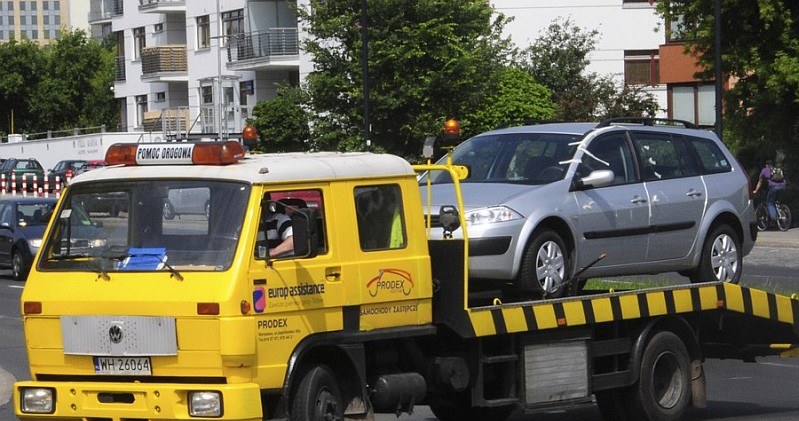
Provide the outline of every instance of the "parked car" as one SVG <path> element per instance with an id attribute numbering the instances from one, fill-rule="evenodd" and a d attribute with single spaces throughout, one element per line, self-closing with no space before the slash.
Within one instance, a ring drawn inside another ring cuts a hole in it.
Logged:
<path id="1" fill-rule="evenodd" d="M 76 175 L 80 173 L 81 169 L 86 165 L 87 161 L 85 160 L 61 160 L 53 168 L 48 171 L 48 178 L 49 182 L 54 184 L 57 176 L 64 185 L 66 182 Z"/>
<path id="2" fill-rule="evenodd" d="M 742 271 L 742 258 L 752 250 L 757 231 L 746 173 L 716 135 L 686 122 L 679 128 L 673 120 L 643 119 L 620 119 L 598 123 L 558 123 L 505 128 L 484 133 L 463 142 L 452 151 L 453 162 L 469 167 L 469 176 L 461 183 L 469 241 L 471 277 L 512 283 L 520 290 L 555 297 L 580 288 L 587 278 L 677 271 L 695 281 L 738 281 Z M 432 210 L 456 203 L 447 173 L 431 174 Z M 427 197 L 427 176 L 420 178 L 423 199 Z"/>
<path id="3" fill-rule="evenodd" d="M 107 163 L 103 160 L 89 160 L 85 162 L 85 163 L 78 171 L 76 174 L 81 174 L 88 171 L 99 168 L 107 166 Z"/>
<path id="4" fill-rule="evenodd" d="M 47 223 L 43 216 L 49 214 L 56 202 L 56 198 L 28 198 L 5 196 L 0 202 L 0 266 L 11 267 L 15 280 L 24 281 L 30 269 L 33 258 L 41 244 L 44 231 Z"/>
<path id="5" fill-rule="evenodd" d="M 167 198 L 164 203 L 163 216 L 165 220 L 171 220 L 180 215 L 203 215 L 208 219 L 210 216 L 210 189 L 203 187 L 201 188 L 177 188 L 169 190 Z"/>
<path id="6" fill-rule="evenodd" d="M 42 186 L 44 170 L 39 162 L 35 159 L 30 158 L 26 159 L 8 158 L 0 167 L 0 176 L 5 176 L 7 185 L 7 190 L 11 190 L 22 191 L 23 179 L 27 179 L 27 191 L 33 191 L 34 178 L 40 187 Z M 12 175 L 16 177 L 16 186 L 12 186 Z"/>

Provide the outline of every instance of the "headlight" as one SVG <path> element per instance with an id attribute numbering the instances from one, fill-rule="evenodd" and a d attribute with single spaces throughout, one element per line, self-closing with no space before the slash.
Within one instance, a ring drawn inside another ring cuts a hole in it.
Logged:
<path id="1" fill-rule="evenodd" d="M 21 411 L 24 413 L 50 414 L 54 412 L 54 390 L 46 388 L 26 388 L 21 390 Z"/>
<path id="2" fill-rule="evenodd" d="M 212 391 L 194 391 L 189 393 L 189 415 L 195 417 L 222 417 L 222 397 L 220 392 Z"/>
<path id="3" fill-rule="evenodd" d="M 42 239 L 40 238 L 36 239 L 29 239 L 28 241 L 31 248 L 37 248 L 41 247 L 42 243 Z"/>
<path id="4" fill-rule="evenodd" d="M 465 214 L 465 218 L 467 225 L 476 225 L 500 222 L 504 222 L 523 218 L 520 214 L 509 208 L 504 206 L 485 208 L 467 212 Z"/>
<path id="5" fill-rule="evenodd" d="M 106 239 L 93 239 L 89 241 L 89 246 L 92 248 L 97 248 L 104 247 L 106 244 Z"/>

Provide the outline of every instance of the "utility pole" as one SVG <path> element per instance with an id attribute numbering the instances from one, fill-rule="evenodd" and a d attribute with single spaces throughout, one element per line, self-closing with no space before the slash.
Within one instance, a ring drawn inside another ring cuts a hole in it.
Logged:
<path id="1" fill-rule="evenodd" d="M 217 123 L 218 140 L 223 140 L 222 129 L 224 108 L 223 101 L 222 72 L 221 55 L 223 41 L 223 37 L 222 33 L 224 29 L 221 17 L 221 13 L 220 0 L 216 0 L 216 14 L 218 31 L 217 36 L 217 86 L 215 98 L 215 103 L 217 104 L 215 112 L 218 116 L 215 120 L 216 125 Z"/>
<path id="2" fill-rule="evenodd" d="M 362 46 L 361 51 L 363 94 L 363 117 L 365 150 L 369 151 L 371 147 L 370 132 L 369 105 L 369 84 L 368 61 L 368 27 L 367 0 L 361 0 L 361 36 Z"/>
<path id="3" fill-rule="evenodd" d="M 715 127 L 717 136 L 723 140 L 723 112 L 722 108 L 723 104 L 722 97 L 722 71 L 721 48 L 721 7 L 720 0 L 714 0 L 714 60 L 715 94 L 715 116 L 716 122 Z"/>

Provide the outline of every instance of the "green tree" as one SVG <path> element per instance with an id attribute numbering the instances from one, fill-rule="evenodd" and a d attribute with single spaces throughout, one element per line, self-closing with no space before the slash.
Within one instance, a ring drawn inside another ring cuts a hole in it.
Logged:
<path id="1" fill-rule="evenodd" d="M 372 141 L 376 148 L 415 159 L 420 155 L 422 142 L 427 135 L 440 132 L 446 117 L 465 118 L 470 110 L 482 108 L 483 103 L 498 86 L 502 71 L 511 53 L 511 42 L 501 34 L 507 19 L 495 14 L 489 3 L 483 0 L 467 0 L 454 2 L 446 0 L 370 0 L 368 5 L 370 114 Z M 349 0 L 313 0 L 311 10 L 300 10 L 298 14 L 307 26 L 310 36 L 303 48 L 314 57 L 315 69 L 307 78 L 307 87 L 313 111 L 313 137 L 321 149 L 361 149 L 363 144 L 362 130 L 363 108 L 362 94 L 360 2 Z"/>
<path id="2" fill-rule="evenodd" d="M 785 154 L 785 166 L 790 167 L 789 176 L 799 173 L 799 77 L 799 3 L 794 0 L 760 0 L 756 1 L 724 0 L 722 4 L 721 34 L 722 70 L 731 88 L 724 94 L 726 139 L 744 160 L 751 156 L 757 156 L 755 162 L 741 162 L 749 168 L 758 168 L 766 157 L 762 151 L 769 151 L 772 159 L 778 150 Z M 713 0 L 682 0 L 658 3 L 658 10 L 668 22 L 674 22 L 679 36 L 685 40 L 685 52 L 696 56 L 704 70 L 697 76 L 712 81 L 714 70 L 714 37 Z M 758 154 L 742 153 L 759 150 Z"/>
<path id="3" fill-rule="evenodd" d="M 252 123 L 258 131 L 260 140 L 255 150 L 267 152 L 279 152 L 302 151 L 315 149 L 311 142 L 311 136 L 309 122 L 310 118 L 307 106 L 309 99 L 307 93 L 298 87 L 280 86 L 275 99 L 259 102 L 253 109 L 253 118 Z"/>
<path id="4" fill-rule="evenodd" d="M 32 112 L 34 96 L 36 90 L 45 74 L 46 63 L 38 45 L 28 41 L 19 42 L 13 40 L 0 44 L 0 132 L 4 134 L 11 133 L 12 119 L 13 114 L 14 133 L 24 133 L 34 131 L 39 127 L 38 116 Z"/>
<path id="5" fill-rule="evenodd" d="M 620 116 L 654 116 L 659 108 L 655 98 L 640 87 L 618 84 L 609 76 L 602 76 L 586 70 L 590 62 L 587 55 L 595 48 L 599 32 L 595 30 L 587 30 L 577 27 L 570 19 L 558 18 L 547 27 L 531 46 L 522 51 L 518 59 L 521 65 L 539 81 L 552 90 L 554 100 L 557 105 L 557 118 L 569 121 L 587 121 Z"/>
<path id="6" fill-rule="evenodd" d="M 33 112 L 37 115 L 43 130 L 67 129 L 73 127 L 87 127 L 113 123 L 116 118 L 116 103 L 111 89 L 113 82 L 115 52 L 103 47 L 81 30 L 71 31 L 62 31 L 59 38 L 44 50 L 47 66 L 45 75 L 34 93 L 35 100 L 31 104 Z"/>

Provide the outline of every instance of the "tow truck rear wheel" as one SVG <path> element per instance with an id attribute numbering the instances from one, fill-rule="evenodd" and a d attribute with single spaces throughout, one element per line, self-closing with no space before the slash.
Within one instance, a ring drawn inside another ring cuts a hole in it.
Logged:
<path id="1" fill-rule="evenodd" d="M 292 397 L 291 416 L 291 421 L 338 421 L 343 420 L 343 405 L 341 392 L 334 376 L 329 368 L 323 365 L 314 367 L 304 375 L 299 385 L 295 390 Z"/>
<path id="2" fill-rule="evenodd" d="M 490 407 L 472 407 L 470 403 L 469 395 L 465 393 L 453 393 L 445 396 L 441 396 L 431 399 L 429 406 L 434 415 L 441 421 L 502 421 L 509 417 L 514 410 L 514 406 Z"/>
<path id="3" fill-rule="evenodd" d="M 682 340 L 672 332 L 664 331 L 656 334 L 652 337 L 643 353 L 639 379 L 628 391 L 630 404 L 627 408 L 631 419 L 646 419 L 658 421 L 669 421 L 681 419 L 691 400 L 690 360 L 688 352 Z"/>

